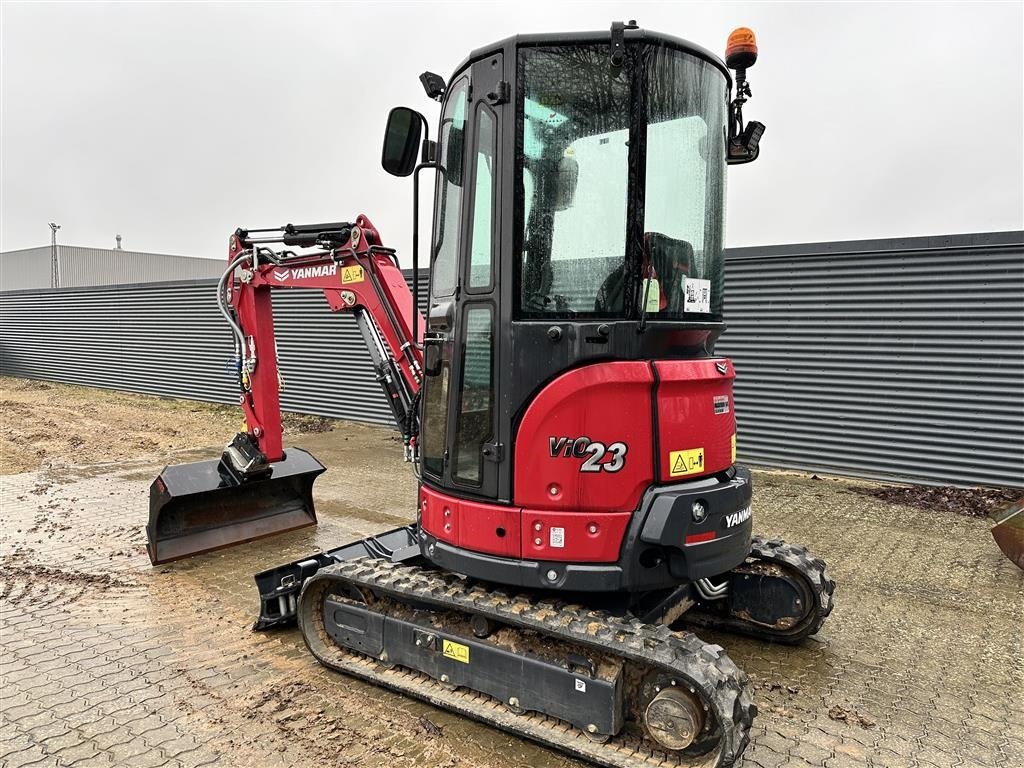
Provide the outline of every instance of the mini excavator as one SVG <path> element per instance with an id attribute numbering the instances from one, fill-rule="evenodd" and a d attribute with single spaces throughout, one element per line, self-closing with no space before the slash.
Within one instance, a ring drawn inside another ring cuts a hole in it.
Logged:
<path id="1" fill-rule="evenodd" d="M 419 481 L 414 523 L 264 571 L 255 577 L 261 600 L 257 629 L 298 624 L 312 655 L 331 669 L 422 699 L 602 766 L 731 766 L 743 754 L 756 712 L 748 679 L 718 646 L 700 641 L 690 627 L 722 629 L 791 644 L 817 632 L 832 609 L 833 584 L 822 561 L 800 546 L 752 535 L 750 470 L 737 464 L 732 362 L 713 353 L 722 322 L 725 167 L 755 161 L 764 127 L 741 113 L 751 93 L 745 74 L 758 57 L 754 34 L 744 27 L 731 33 L 724 62 L 700 46 L 628 22 L 603 32 L 521 35 L 478 49 L 446 80 L 429 72 L 420 77 L 427 96 L 442 104 L 437 140 L 428 138 L 426 117 L 407 107 L 390 111 L 381 164 L 391 175 L 414 178 L 413 270 L 419 267 L 416 215 L 421 171 L 436 178 L 427 311 L 421 318 L 417 283 L 411 291 L 394 255 L 366 215 L 347 222 L 236 230 L 217 298 L 234 337 L 240 402 L 248 425 L 215 460 L 165 468 L 152 485 L 147 543 L 154 564 L 314 523 L 312 484 L 324 467 L 300 448 L 283 449 L 271 292 L 279 288 L 321 289 L 331 309 L 352 314 L 359 326 Z"/>

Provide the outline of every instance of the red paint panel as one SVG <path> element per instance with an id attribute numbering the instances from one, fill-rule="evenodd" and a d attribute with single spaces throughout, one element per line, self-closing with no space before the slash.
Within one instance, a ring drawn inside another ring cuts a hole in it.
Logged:
<path id="1" fill-rule="evenodd" d="M 452 498 L 439 493 L 425 486 L 420 486 L 420 526 L 428 533 L 440 540 L 452 544 L 457 544 L 458 499 Z"/>
<path id="2" fill-rule="evenodd" d="M 250 390 L 239 397 L 246 417 L 247 430 L 250 434 L 257 435 L 258 446 L 269 462 L 275 462 L 283 459 L 283 450 L 276 340 L 270 289 L 250 286 L 238 282 L 238 287 L 233 296 L 233 302 L 241 325 L 250 344 L 251 350 L 255 351 L 258 363 L 250 375 Z"/>
<path id="3" fill-rule="evenodd" d="M 659 459 L 659 482 L 676 482 L 688 480 L 722 471 L 732 466 L 732 437 L 736 431 L 732 386 L 735 374 L 731 361 L 723 358 L 705 360 L 658 361 L 653 363 L 658 374 L 657 395 L 659 444 L 661 455 Z M 680 469 L 678 453 L 673 467 L 673 452 L 687 452 L 704 449 L 699 469 L 685 473 L 673 472 L 673 468 Z M 723 402 L 727 404 L 728 411 L 716 413 L 715 404 L 717 397 L 720 409 Z M 717 369 L 718 364 L 724 365 L 726 369 L 724 374 Z"/>
<path id="4" fill-rule="evenodd" d="M 522 510 L 522 558 L 566 562 L 585 562 L 608 563 L 618 561 L 622 541 L 631 518 L 632 513 L 608 513 Z"/>
<path id="5" fill-rule="evenodd" d="M 421 526 L 428 533 L 440 540 L 461 548 L 483 553 L 518 559 L 521 553 L 520 539 L 521 509 L 517 507 L 489 504 L 448 496 L 421 485 L 420 495 Z"/>
<path id="6" fill-rule="evenodd" d="M 521 507 L 559 511 L 632 512 L 638 505 L 642 492 L 652 483 L 653 467 L 652 398 L 653 376 L 648 362 L 619 361 L 589 365 L 566 372 L 544 387 L 527 408 L 516 435 L 514 461 L 514 502 Z M 603 457 L 592 464 L 598 471 L 582 471 L 592 453 L 566 456 L 564 446 L 581 439 L 588 444 L 598 444 L 606 450 Z M 617 443 L 626 447 L 621 466 L 615 472 L 616 458 L 610 447 Z M 563 437 L 569 441 L 552 457 L 552 439 L 558 443 Z"/>

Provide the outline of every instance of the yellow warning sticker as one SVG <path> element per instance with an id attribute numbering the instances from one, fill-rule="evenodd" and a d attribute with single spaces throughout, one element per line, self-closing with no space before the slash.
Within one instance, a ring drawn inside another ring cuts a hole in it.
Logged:
<path id="1" fill-rule="evenodd" d="M 736 433 L 733 433 L 731 437 L 731 463 L 735 463 L 736 459 Z"/>
<path id="2" fill-rule="evenodd" d="M 350 266 L 342 268 L 341 283 L 346 284 L 361 282 L 364 280 L 364 269 L 360 266 Z"/>
<path id="3" fill-rule="evenodd" d="M 678 451 L 669 452 L 670 476 L 675 477 L 699 473 L 704 470 L 704 447 Z"/>
<path id="4" fill-rule="evenodd" d="M 443 656 L 460 662 L 468 664 L 470 660 L 470 647 L 447 639 L 443 641 Z"/>

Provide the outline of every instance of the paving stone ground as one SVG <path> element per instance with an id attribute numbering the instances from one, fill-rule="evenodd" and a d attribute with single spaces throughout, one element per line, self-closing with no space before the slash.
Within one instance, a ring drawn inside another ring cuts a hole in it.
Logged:
<path id="1" fill-rule="evenodd" d="M 300 441 L 331 469 L 316 483 L 320 526 L 151 569 L 143 548 L 148 486 L 160 465 L 149 460 L 123 465 L 54 468 L 0 479 L 0 768 L 23 766 L 432 766 L 485 766 L 489 768 L 579 766 L 552 752 L 325 670 L 313 663 L 296 630 L 251 633 L 257 597 L 250 576 L 258 570 L 409 520 L 415 486 L 392 432 L 358 425 L 346 425 Z M 758 472 L 754 503 L 756 531 L 805 543 L 827 560 L 838 583 L 836 609 L 820 635 L 795 649 L 709 633 L 752 678 L 760 714 L 742 766 L 762 768 L 824 766 L 1019 768 L 1024 765 L 1024 575 L 1000 555 L 983 521 L 888 504 L 851 490 L 851 482 Z M 175 462 L 210 456 L 210 452 L 178 455 Z"/>

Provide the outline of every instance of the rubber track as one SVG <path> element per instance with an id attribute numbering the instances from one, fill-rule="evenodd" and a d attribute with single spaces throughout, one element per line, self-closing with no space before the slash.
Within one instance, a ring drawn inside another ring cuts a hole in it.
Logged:
<path id="1" fill-rule="evenodd" d="M 421 699 L 584 760 L 610 768 L 641 768 L 679 766 L 690 768 L 726 768 L 733 765 L 747 745 L 752 720 L 756 714 L 747 677 L 717 645 L 706 644 L 690 632 L 674 632 L 666 627 L 643 624 L 632 617 L 619 617 L 550 599 L 538 600 L 499 589 L 489 590 L 454 574 L 377 560 L 362 559 L 323 568 L 304 585 L 298 607 L 299 626 L 310 650 L 323 665 Z M 536 713 L 516 714 L 494 698 L 463 688 L 453 689 L 426 675 L 399 667 L 387 668 L 375 659 L 336 646 L 324 628 L 323 601 L 331 593 L 344 593 L 343 585 L 353 585 L 401 600 L 413 600 L 449 610 L 483 615 L 508 626 L 537 631 L 544 636 L 588 647 L 654 669 L 701 689 L 703 699 L 717 710 L 721 733 L 719 745 L 708 753 L 693 757 L 652 749 L 649 741 L 625 732 L 601 745 L 568 723 Z"/>
<path id="2" fill-rule="evenodd" d="M 814 608 L 791 630 L 774 630 L 750 624 L 740 619 L 722 617 L 710 611 L 703 611 L 698 608 L 693 609 L 681 618 L 683 623 L 736 632 L 763 639 L 791 644 L 797 643 L 819 631 L 825 620 L 833 610 L 835 583 L 828 575 L 825 561 L 812 555 L 808 549 L 802 546 L 788 543 L 780 539 L 771 539 L 755 536 L 752 540 L 750 558 L 778 564 L 794 573 L 806 583 L 814 599 Z"/>

